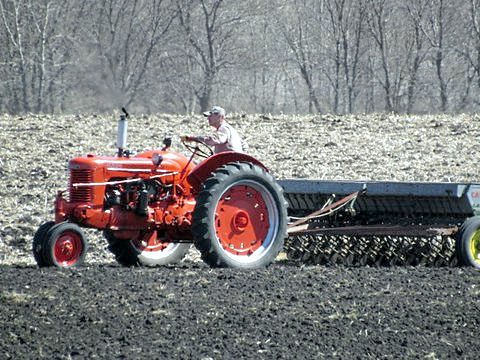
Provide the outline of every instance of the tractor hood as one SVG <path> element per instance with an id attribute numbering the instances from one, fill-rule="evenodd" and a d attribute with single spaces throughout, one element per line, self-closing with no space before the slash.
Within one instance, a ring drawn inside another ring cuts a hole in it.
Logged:
<path id="1" fill-rule="evenodd" d="M 145 152 L 133 157 L 96 156 L 91 153 L 85 156 L 74 158 L 69 161 L 69 170 L 97 170 L 103 167 L 106 171 L 119 172 L 127 172 L 133 174 L 159 169 L 180 172 L 187 167 L 187 171 L 195 166 L 192 164 L 188 164 L 188 159 L 184 156 L 175 152 L 156 150 Z M 162 156 L 163 160 L 158 167 L 155 167 L 152 161 L 153 154 L 158 154 Z"/>

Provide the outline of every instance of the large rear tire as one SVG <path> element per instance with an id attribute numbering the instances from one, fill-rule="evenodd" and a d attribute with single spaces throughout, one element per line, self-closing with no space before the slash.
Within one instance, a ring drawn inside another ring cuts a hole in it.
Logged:
<path id="1" fill-rule="evenodd" d="M 456 252 L 459 264 L 461 265 L 474 267 L 480 270 L 480 217 L 476 216 L 468 219 L 463 224 L 456 235 Z"/>
<path id="2" fill-rule="evenodd" d="M 196 206 L 193 213 L 192 222 L 192 233 L 196 246 L 200 252 L 203 260 L 212 267 L 257 268 L 266 266 L 273 262 L 282 249 L 286 235 L 287 217 L 287 203 L 283 196 L 283 190 L 276 182 L 272 176 L 259 166 L 248 163 L 235 162 L 225 165 L 216 170 L 205 182 L 202 190 L 196 198 Z"/>
<path id="3" fill-rule="evenodd" d="M 184 243 L 162 242 L 158 240 L 156 231 L 139 239 L 131 240 L 117 239 L 113 231 L 105 230 L 104 235 L 109 244 L 108 248 L 115 256 L 117 262 L 124 266 L 156 266 L 172 264 L 180 262 L 185 256 L 191 247 L 191 243 Z"/>
<path id="4" fill-rule="evenodd" d="M 88 247 L 85 237 L 81 228 L 77 224 L 66 222 L 62 222 L 51 227 L 47 233 L 45 238 L 43 250 L 43 258 L 45 261 L 45 266 L 54 266 L 64 268 L 80 266 L 84 261 Z"/>

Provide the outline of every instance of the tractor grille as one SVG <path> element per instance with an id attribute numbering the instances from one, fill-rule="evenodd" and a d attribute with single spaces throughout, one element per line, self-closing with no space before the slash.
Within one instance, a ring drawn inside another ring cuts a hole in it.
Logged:
<path id="1" fill-rule="evenodd" d="M 84 186 L 78 187 L 72 187 L 73 184 L 85 183 L 89 183 L 93 182 L 93 170 L 75 169 L 71 169 L 70 173 L 69 192 L 69 202 L 91 202 L 93 199 L 93 188 Z"/>

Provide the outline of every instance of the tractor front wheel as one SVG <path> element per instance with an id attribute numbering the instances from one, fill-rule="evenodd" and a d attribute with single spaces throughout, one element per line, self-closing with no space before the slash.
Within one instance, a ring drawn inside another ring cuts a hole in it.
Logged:
<path id="1" fill-rule="evenodd" d="M 206 263 L 214 267 L 255 268 L 267 266 L 274 260 L 283 247 L 286 234 L 287 216 L 287 204 L 283 196 L 283 191 L 271 175 L 259 166 L 248 163 L 237 162 L 227 164 L 217 169 L 205 182 L 202 190 L 196 198 L 196 206 L 193 213 L 192 222 L 192 233 L 197 247 Z"/>
<path id="2" fill-rule="evenodd" d="M 63 222 L 55 225 L 50 228 L 45 236 L 42 256 L 45 262 L 45 266 L 68 267 L 75 267 L 81 265 L 85 258 L 88 246 L 82 230 L 79 226 L 73 223 Z"/>
<path id="3" fill-rule="evenodd" d="M 480 217 L 473 217 L 466 220 L 459 230 L 456 236 L 456 252 L 459 264 L 466 266 L 471 266 L 480 269 Z"/>

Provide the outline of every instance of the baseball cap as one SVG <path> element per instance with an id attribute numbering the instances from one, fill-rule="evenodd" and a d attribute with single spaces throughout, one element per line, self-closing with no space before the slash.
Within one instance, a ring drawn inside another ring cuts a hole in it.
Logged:
<path id="1" fill-rule="evenodd" d="M 219 114 L 223 116 L 225 116 L 225 110 L 221 107 L 217 106 L 213 106 L 209 111 L 203 113 L 204 116 L 208 116 L 212 114 Z"/>

